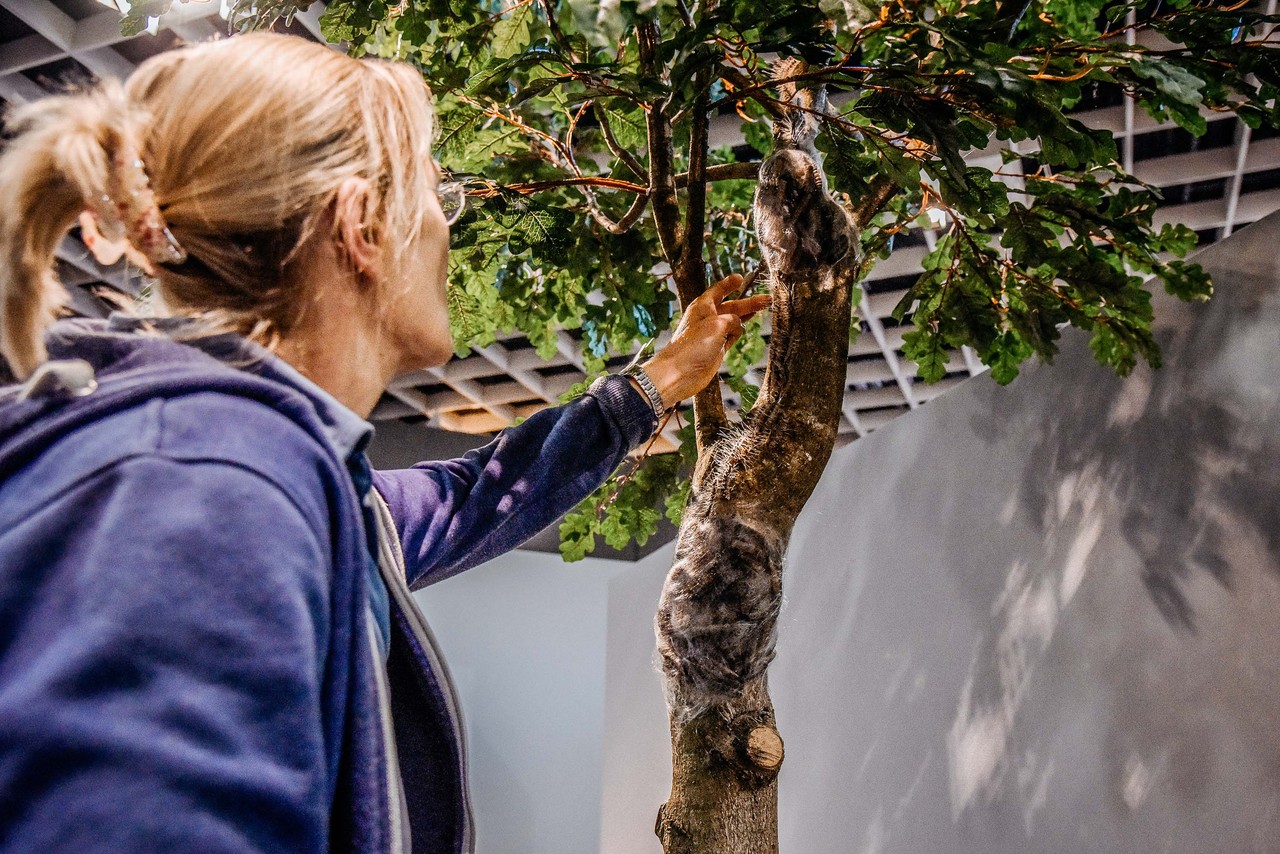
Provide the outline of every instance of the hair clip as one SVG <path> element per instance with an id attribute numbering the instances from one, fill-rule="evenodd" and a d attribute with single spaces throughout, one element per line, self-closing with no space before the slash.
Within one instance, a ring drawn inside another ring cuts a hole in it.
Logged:
<path id="1" fill-rule="evenodd" d="M 158 263 L 179 264 L 187 260 L 187 252 L 171 232 L 160 211 L 140 157 L 131 143 L 123 143 L 113 159 L 108 190 L 79 217 L 85 244 L 98 262 L 109 266 L 125 255 L 149 276 L 155 276 L 154 265 Z"/>

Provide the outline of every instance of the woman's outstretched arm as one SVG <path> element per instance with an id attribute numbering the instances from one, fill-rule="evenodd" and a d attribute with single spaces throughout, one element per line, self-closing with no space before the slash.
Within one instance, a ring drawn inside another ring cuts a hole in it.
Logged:
<path id="1" fill-rule="evenodd" d="M 374 482 L 395 517 L 412 587 L 432 583 L 513 549 L 560 517 L 603 483 L 633 448 L 650 437 L 658 423 L 645 394 L 627 378 L 612 375 L 597 382 L 585 395 L 567 404 L 539 412 L 520 425 L 503 431 L 493 442 L 456 460 L 421 463 L 409 469 L 374 473 Z M 714 285 L 688 309 L 670 344 L 645 365 L 668 408 L 705 387 L 715 376 L 728 349 L 742 333 L 742 323 L 768 304 L 768 296 L 726 300 L 743 282 L 735 275 Z"/>

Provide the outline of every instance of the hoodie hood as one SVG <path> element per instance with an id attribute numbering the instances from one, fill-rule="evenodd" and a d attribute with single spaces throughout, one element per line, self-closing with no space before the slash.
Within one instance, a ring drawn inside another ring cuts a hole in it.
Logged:
<path id="1" fill-rule="evenodd" d="M 340 460 L 364 448 L 373 428 L 291 367 L 262 348 L 230 332 L 197 336 L 199 324 L 186 318 L 145 319 L 116 314 L 106 320 L 67 320 L 54 324 L 45 335 L 50 360 L 23 385 L 0 389 L 0 480 L 8 476 L 60 436 L 81 425 L 154 397 L 173 397 L 194 392 L 215 391 L 254 399 L 281 412 L 334 450 Z"/>

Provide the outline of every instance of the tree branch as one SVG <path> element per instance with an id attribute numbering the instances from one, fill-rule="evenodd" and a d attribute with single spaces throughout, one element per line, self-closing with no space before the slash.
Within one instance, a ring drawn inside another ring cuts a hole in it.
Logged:
<path id="1" fill-rule="evenodd" d="M 649 193 L 653 207 L 655 224 L 661 246 L 667 260 L 674 268 L 678 262 L 681 240 L 678 203 L 675 189 L 671 129 L 660 100 L 655 100 L 649 108 L 646 120 L 650 164 Z M 646 20 L 638 23 L 637 32 L 641 72 L 652 79 L 657 79 L 659 75 L 657 54 L 659 31 L 656 21 Z"/>
<path id="2" fill-rule="evenodd" d="M 576 63 L 578 60 L 567 38 L 559 27 L 551 0 L 539 0 L 548 22 L 548 28 L 557 44 L 564 53 L 568 59 Z"/>
<path id="3" fill-rule="evenodd" d="M 578 187 L 585 197 L 590 216 L 610 233 L 620 234 L 630 229 L 643 213 L 649 197 L 648 189 L 641 185 L 613 178 L 583 175 L 574 158 L 573 134 L 584 111 L 592 106 L 592 101 L 585 102 L 571 118 L 567 130 L 567 139 L 563 142 L 528 125 L 517 117 L 508 115 L 496 108 L 487 108 L 472 99 L 464 99 L 486 114 L 510 123 L 525 133 L 546 143 L 553 159 L 574 173 L 573 177 L 534 182 L 516 183 L 500 189 L 493 185 L 475 194 L 487 198 L 502 189 L 525 194 L 563 187 Z M 623 217 L 616 222 L 603 212 L 591 187 L 634 192 L 637 196 Z"/>
<path id="4" fill-rule="evenodd" d="M 596 222 L 612 234 L 619 235 L 628 231 L 642 216 L 649 199 L 648 193 L 640 193 L 633 201 L 630 207 L 617 222 L 613 221 L 596 206 L 591 207 L 591 213 Z"/>
<path id="5" fill-rule="evenodd" d="M 619 234 L 629 228 L 631 223 L 622 226 L 607 215 L 600 206 L 598 198 L 588 185 L 579 185 L 586 200 L 588 211 L 592 218 L 609 232 Z M 567 130 L 563 149 L 576 176 L 583 177 L 581 170 L 578 165 L 574 153 L 575 148 L 573 138 L 577 126 L 583 114 L 594 105 L 589 99 L 581 105 L 571 118 Z M 631 221 L 633 223 L 647 200 L 647 196 L 643 194 L 635 199 L 627 213 L 628 217 L 635 214 Z"/>
<path id="6" fill-rule="evenodd" d="M 685 0 L 676 0 L 676 5 L 682 19 L 686 25 L 691 28 L 695 25 L 691 12 Z"/>
<path id="7" fill-rule="evenodd" d="M 723 96 L 710 104 L 710 108 L 714 110 L 723 105 L 736 103 L 748 97 L 760 100 L 758 96 L 769 90 L 788 83 L 812 81 L 825 81 L 834 74 L 841 72 L 869 72 L 875 70 L 869 67 L 836 65 L 810 70 L 805 72 L 769 80 L 762 83 L 754 84 L 739 72 L 733 72 L 737 80 L 732 79 L 728 73 L 721 74 L 735 84 L 735 90 Z M 771 112 L 776 117 L 782 112 L 775 113 Z M 746 85 L 739 86 L 739 81 Z"/>
<path id="8" fill-rule="evenodd" d="M 749 161 L 706 166 L 704 181 L 711 182 L 726 180 L 756 178 L 762 161 Z M 679 190 L 688 187 L 690 183 L 690 172 L 676 174 L 675 179 L 675 185 Z"/>
<path id="9" fill-rule="evenodd" d="M 882 175 L 874 179 L 869 186 L 867 191 L 850 212 L 854 219 L 856 227 L 861 231 L 901 189 L 889 178 Z"/>
<path id="10" fill-rule="evenodd" d="M 496 105 L 492 104 L 487 105 L 465 94 L 458 94 L 459 100 L 471 106 L 484 115 L 497 119 L 515 128 L 531 139 L 540 141 L 543 145 L 544 158 L 563 168 L 567 168 L 569 159 L 562 143 L 555 137 L 542 130 L 530 125 L 514 113 L 508 114 Z"/>
<path id="11" fill-rule="evenodd" d="M 721 77 L 730 83 L 734 88 L 734 95 L 739 97 L 728 98 L 729 96 L 719 99 L 716 103 L 731 101 L 735 103 L 745 97 L 749 97 L 757 101 L 772 118 L 777 119 L 784 115 L 784 111 L 775 99 L 766 96 L 764 88 L 755 86 L 747 76 L 736 69 L 725 67 L 721 67 Z"/>
<path id="12" fill-rule="evenodd" d="M 618 143 L 607 118 L 605 110 L 597 104 L 594 109 L 604 138 L 607 146 L 613 155 L 623 162 L 638 178 L 646 178 L 647 171 L 638 159 L 629 151 L 624 148 Z"/>
<path id="13" fill-rule="evenodd" d="M 707 286 L 706 267 L 703 259 L 706 216 L 710 70 L 704 67 L 696 73 L 694 81 L 695 93 L 690 134 L 689 166 L 684 241 L 675 275 L 677 290 L 682 308 L 687 308 L 690 303 L 704 292 Z M 694 397 L 695 430 L 700 454 L 711 448 L 724 429 L 729 425 L 720 391 L 720 382 L 717 376 Z"/>
<path id="14" fill-rule="evenodd" d="M 606 177 L 592 176 L 573 177 L 532 182 L 521 182 L 501 187 L 494 185 L 492 190 L 479 191 L 477 195 L 484 197 L 492 196 L 500 189 L 526 194 L 564 187 L 598 187 L 604 189 L 621 190 L 646 195 L 649 189 L 636 183 Z"/>
<path id="15" fill-rule="evenodd" d="M 708 129 L 709 74 L 704 68 L 695 75 L 694 89 L 695 93 L 689 144 L 689 166 L 685 215 L 684 239 L 676 275 L 681 304 L 684 309 L 706 289 L 706 277 L 703 255 L 706 220 Z"/>

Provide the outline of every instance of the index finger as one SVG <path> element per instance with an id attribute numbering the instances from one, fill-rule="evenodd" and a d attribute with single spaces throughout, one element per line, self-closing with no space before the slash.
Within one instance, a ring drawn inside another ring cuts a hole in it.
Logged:
<path id="1" fill-rule="evenodd" d="M 741 289 L 744 279 L 742 275 L 735 273 L 711 285 L 703 295 L 709 297 L 717 306 L 727 297 Z"/>
<path id="2" fill-rule="evenodd" d="M 735 300 L 726 300 L 720 306 L 720 313 L 732 313 L 744 318 L 752 316 L 760 311 L 770 307 L 773 298 L 768 294 L 761 294 Z"/>

